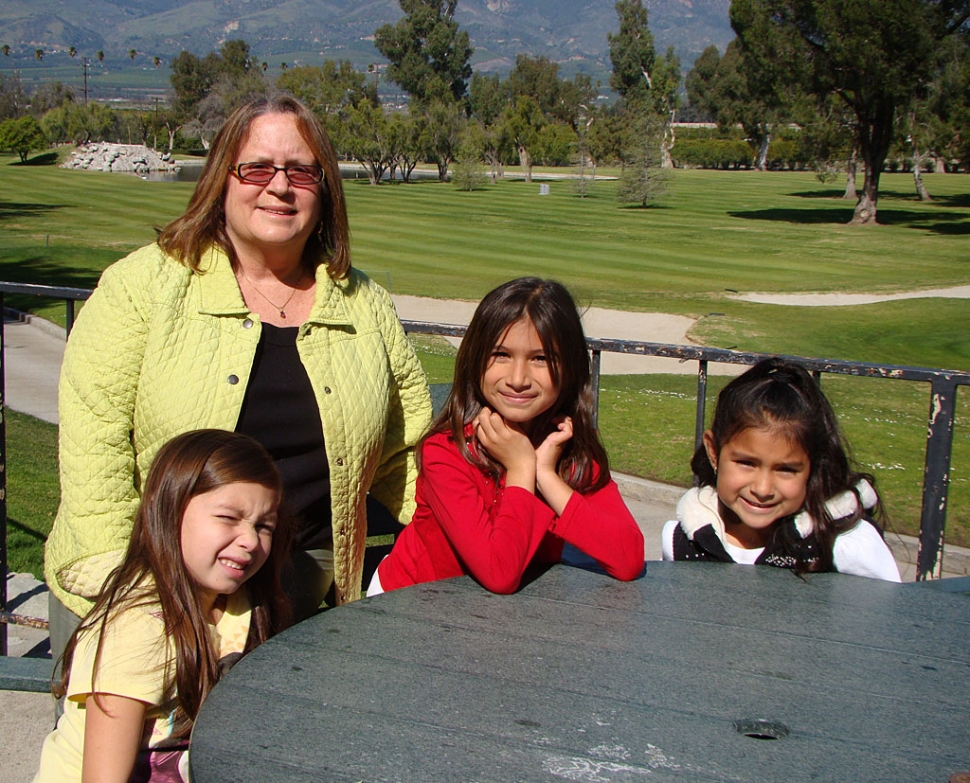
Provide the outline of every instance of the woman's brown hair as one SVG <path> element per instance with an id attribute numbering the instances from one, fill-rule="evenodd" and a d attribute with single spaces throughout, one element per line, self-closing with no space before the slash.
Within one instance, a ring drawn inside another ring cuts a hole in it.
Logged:
<path id="1" fill-rule="evenodd" d="M 226 231 L 224 203 L 227 181 L 232 168 L 240 162 L 236 159 L 255 118 L 269 114 L 293 115 L 302 138 L 311 149 L 324 174 L 320 187 L 321 225 L 309 237 L 303 250 L 303 263 L 311 276 L 320 262 L 326 264 L 329 276 L 335 280 L 345 278 L 350 268 L 349 227 L 338 162 L 330 140 L 320 122 L 303 104 L 290 96 L 281 94 L 271 97 L 263 97 L 246 103 L 231 114 L 215 137 L 195 189 L 185 212 L 159 232 L 157 242 L 164 251 L 195 271 L 199 271 L 202 258 L 212 245 L 219 245 L 227 254 L 235 268 L 237 261 L 235 251 Z"/>
<path id="2" fill-rule="evenodd" d="M 189 432 L 176 437 L 160 449 L 149 471 L 124 561 L 110 574 L 94 606 L 71 637 L 63 655 L 61 682 L 53 690 L 60 697 L 67 689 L 74 652 L 80 633 L 97 633 L 99 637 L 92 677 L 94 689 L 107 625 L 120 612 L 141 606 L 161 606 L 166 635 L 175 649 L 175 682 L 178 705 L 175 736 L 186 737 L 203 701 L 221 674 L 218 653 L 212 644 L 196 586 L 186 568 L 181 551 L 181 525 L 190 499 L 228 484 L 242 482 L 263 485 L 282 497 L 282 479 L 267 451 L 251 437 L 237 433 L 209 429 Z M 239 589 L 246 590 L 252 609 L 245 653 L 290 624 L 290 609 L 280 581 L 293 538 L 293 519 L 281 508 L 267 562 Z"/>
<path id="3" fill-rule="evenodd" d="M 570 416 L 573 424 L 573 435 L 564 448 L 557 471 L 568 486 L 581 493 L 587 493 L 601 488 L 609 482 L 608 457 L 593 425 L 594 404 L 589 355 L 581 320 L 574 301 L 566 288 L 557 281 L 528 277 L 516 279 L 499 286 L 484 297 L 475 312 L 458 350 L 452 387 L 445 405 L 422 442 L 434 433 L 449 432 L 467 461 L 496 476 L 501 474 L 502 468 L 481 448 L 471 448 L 464 429 L 487 403 L 482 395 L 482 380 L 496 346 L 508 328 L 522 318 L 528 319 L 536 329 L 545 353 L 552 379 L 559 389 L 558 400 L 535 420 L 531 430 L 532 444 L 539 445 L 552 430 L 557 417 Z"/>

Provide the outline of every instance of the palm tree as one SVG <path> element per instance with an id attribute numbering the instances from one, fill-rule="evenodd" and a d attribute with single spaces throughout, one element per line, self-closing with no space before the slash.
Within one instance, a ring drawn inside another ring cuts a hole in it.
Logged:
<path id="1" fill-rule="evenodd" d="M 71 58 L 75 58 L 77 54 L 77 50 L 75 46 L 70 46 L 68 51 L 69 55 Z"/>
<path id="2" fill-rule="evenodd" d="M 39 48 L 35 50 L 35 57 L 38 61 L 42 61 L 43 59 L 44 54 L 43 49 Z"/>
<path id="3" fill-rule="evenodd" d="M 128 53 L 129 58 L 133 61 L 136 57 L 137 53 L 135 49 L 130 49 Z"/>

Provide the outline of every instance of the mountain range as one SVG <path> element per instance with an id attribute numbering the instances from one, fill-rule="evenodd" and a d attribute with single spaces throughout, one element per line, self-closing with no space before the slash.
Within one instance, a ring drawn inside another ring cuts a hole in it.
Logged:
<path id="1" fill-rule="evenodd" d="M 398 20 L 403 13 L 396 0 L 5 0 L 0 6 L 0 43 L 10 46 L 10 58 L 24 62 L 39 48 L 46 53 L 64 52 L 71 46 L 84 53 L 103 51 L 106 58 L 123 63 L 132 49 L 140 56 L 168 61 L 183 49 L 202 56 L 230 38 L 243 38 L 259 60 L 315 65 L 324 59 L 348 59 L 359 67 L 382 59 L 373 45 L 373 33 L 380 25 Z M 475 45 L 473 65 L 479 71 L 507 71 L 518 54 L 543 55 L 559 63 L 565 76 L 580 70 L 601 79 L 610 72 L 607 33 L 619 30 L 614 0 L 459 0 L 455 17 Z M 729 0 L 647 0 L 649 23 L 659 52 L 673 45 L 686 71 L 704 48 L 715 43 L 722 51 L 733 36 L 728 20 Z"/>

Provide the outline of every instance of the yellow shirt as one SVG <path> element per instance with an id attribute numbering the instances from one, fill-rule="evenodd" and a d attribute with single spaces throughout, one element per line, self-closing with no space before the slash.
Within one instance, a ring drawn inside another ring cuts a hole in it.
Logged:
<path id="1" fill-rule="evenodd" d="M 75 649 L 64 712 L 57 725 L 44 741 L 39 769 L 33 783 L 62 783 L 81 780 L 87 698 L 94 692 L 112 694 L 142 701 L 148 705 L 142 742 L 142 750 L 136 764 L 147 772 L 164 769 L 172 776 L 166 780 L 188 780 L 185 743 L 181 741 L 168 753 L 159 751 L 171 745 L 172 719 L 176 708 L 174 647 L 166 635 L 160 607 L 156 604 L 128 609 L 113 617 L 106 628 L 99 669 L 94 677 L 94 666 L 99 634 L 93 631 L 82 634 Z M 210 629 L 221 658 L 244 650 L 249 630 L 251 609 L 244 589 L 230 595 L 224 614 L 218 624 Z"/>

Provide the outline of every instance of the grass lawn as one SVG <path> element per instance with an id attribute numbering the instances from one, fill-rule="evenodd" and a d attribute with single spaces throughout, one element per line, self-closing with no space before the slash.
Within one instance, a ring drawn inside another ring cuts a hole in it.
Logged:
<path id="1" fill-rule="evenodd" d="M 883 226 L 846 227 L 854 204 L 842 200 L 840 185 L 820 185 L 810 173 L 676 171 L 667 200 L 648 211 L 617 206 L 614 182 L 598 182 L 586 199 L 577 198 L 569 181 L 551 182 L 551 194 L 540 197 L 538 182 L 506 181 L 469 194 L 436 182 L 373 187 L 360 180 L 346 182 L 356 264 L 396 293 L 475 300 L 506 279 L 527 274 L 555 277 L 566 283 L 582 305 L 687 315 L 699 319 L 690 334 L 697 343 L 752 351 L 970 370 L 966 300 L 917 299 L 854 307 L 797 308 L 747 303 L 730 298 L 734 292 L 896 292 L 970 284 L 970 177 L 932 174 L 926 178 L 933 202 L 917 202 L 910 174 L 883 174 L 879 208 Z M 13 156 L 0 157 L 0 279 L 93 288 L 103 267 L 153 238 L 154 230 L 180 213 L 188 199 L 192 184 L 147 182 L 132 176 L 15 165 Z M 928 392 L 902 383 L 826 378 L 824 387 L 835 403 L 860 464 L 876 473 L 897 529 L 911 533 L 918 516 Z M 693 377 L 629 376 L 604 379 L 601 421 L 615 469 L 686 484 L 693 429 Z M 947 540 L 970 545 L 968 410 L 962 398 L 956 429 Z M 418 348 L 432 381 L 450 381 L 449 349 L 422 337 Z M 63 323 L 63 304 L 7 296 L 8 304 L 28 308 Z"/>
<path id="2" fill-rule="evenodd" d="M 43 546 L 54 520 L 59 500 L 59 490 L 57 474 L 57 426 L 7 409 L 5 413 L 7 458 L 7 530 L 8 566 L 11 571 L 32 573 L 42 580 Z"/>

